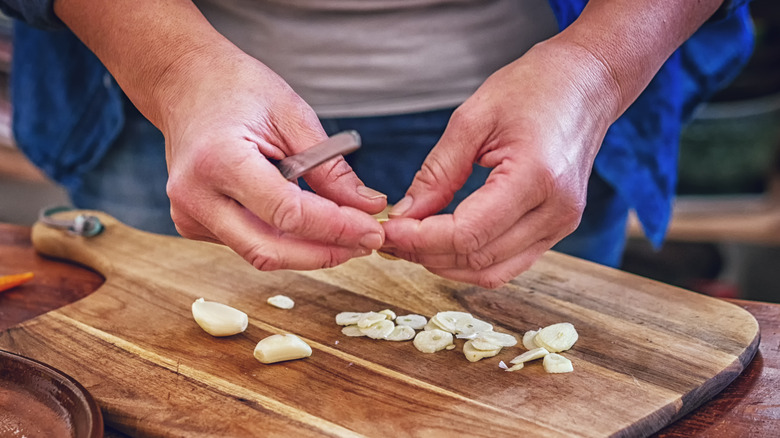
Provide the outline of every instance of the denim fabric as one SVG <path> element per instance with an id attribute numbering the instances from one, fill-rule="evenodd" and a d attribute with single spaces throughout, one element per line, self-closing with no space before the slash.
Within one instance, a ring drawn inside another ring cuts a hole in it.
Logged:
<path id="1" fill-rule="evenodd" d="M 30 25 L 52 28 L 62 26 L 51 11 L 52 0 L 0 0 L 0 7 L 11 15 L 28 21 L 29 25 L 18 21 L 16 26 L 11 90 L 14 110 L 14 134 L 17 143 L 39 167 L 73 193 L 79 191 L 115 142 L 124 124 L 121 92 L 100 63 L 69 31 L 48 32 L 32 29 Z M 735 76 L 752 53 L 753 35 L 746 0 L 726 1 L 716 18 L 703 25 L 665 64 L 637 101 L 609 130 L 594 165 L 595 170 L 629 208 L 635 209 L 648 237 L 657 245 L 662 241 L 670 216 L 676 178 L 677 146 L 682 125 L 701 101 L 706 99 Z M 409 168 L 385 170 L 385 166 L 396 166 L 397 160 L 355 156 L 355 162 L 373 161 L 379 170 L 359 173 L 369 184 L 374 172 L 402 181 L 409 180 L 421 159 L 419 152 L 406 152 L 413 154 L 409 159 Z M 561 30 L 573 22 L 586 4 L 587 0 L 549 0 Z M 385 148 L 395 142 L 399 146 L 405 138 L 402 130 L 385 140 Z M 392 159 L 401 153 L 396 149 L 394 154 L 383 155 Z M 396 191 L 407 185 L 393 183 Z M 398 193 L 390 192 L 391 199 L 398 197 Z M 428 141 L 436 135 L 428 132 Z"/>

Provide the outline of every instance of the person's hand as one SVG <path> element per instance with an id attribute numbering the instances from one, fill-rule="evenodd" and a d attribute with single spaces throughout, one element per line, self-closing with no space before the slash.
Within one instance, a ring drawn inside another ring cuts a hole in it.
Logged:
<path id="1" fill-rule="evenodd" d="M 390 220 L 384 224 L 387 240 L 383 251 L 420 264 L 438 275 L 491 288 L 500 286 L 528 268 L 547 250 L 577 227 L 585 205 L 587 183 L 594 158 L 609 125 L 614 119 L 618 107 L 617 88 L 597 61 L 577 47 L 568 47 L 549 41 L 536 46 L 520 59 L 495 73 L 454 113 L 441 139 L 428 156 L 403 199 L 390 212 Z M 486 183 L 462 202 L 451 215 L 433 215 L 448 204 L 470 174 L 473 163 L 493 168 Z"/>
<path id="2" fill-rule="evenodd" d="M 268 158 L 278 159 L 299 152 L 324 140 L 326 135 L 312 109 L 279 77 L 258 61 L 236 50 L 227 54 L 222 53 L 199 69 L 180 64 L 179 83 L 167 78 L 167 83 L 177 84 L 160 90 L 167 109 L 159 124 L 165 136 L 169 178 L 167 190 L 171 201 L 171 215 L 180 234 L 184 237 L 226 244 L 260 270 L 293 269 L 314 269 L 335 266 L 353 257 L 366 255 L 381 246 L 384 240 L 384 230 L 371 215 L 386 207 L 386 197 L 364 186 L 342 157 L 333 159 L 306 175 L 305 179 L 317 194 L 302 190 L 295 183 L 286 181 Z"/>

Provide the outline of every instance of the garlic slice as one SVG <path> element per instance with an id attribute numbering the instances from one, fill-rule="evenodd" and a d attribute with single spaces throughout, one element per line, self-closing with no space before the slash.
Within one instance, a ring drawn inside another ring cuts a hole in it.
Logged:
<path id="1" fill-rule="evenodd" d="M 244 331 L 248 325 L 248 318 L 247 314 L 234 308 L 221 303 L 210 301 L 206 301 L 202 298 L 198 298 L 192 305 L 192 314 L 197 324 L 205 331 L 211 335 L 219 337 L 235 335 Z"/>
<path id="2" fill-rule="evenodd" d="M 528 350 L 532 350 L 540 347 L 535 343 L 534 339 L 538 332 L 538 330 L 534 331 L 535 330 L 529 330 L 523 335 L 522 342 L 523 346 Z"/>
<path id="3" fill-rule="evenodd" d="M 310 346 L 296 335 L 290 334 L 274 334 L 259 341 L 254 350 L 254 357 L 261 362 L 266 364 L 290 360 L 300 359 L 311 356 L 312 350 Z"/>
<path id="4" fill-rule="evenodd" d="M 387 321 L 387 315 L 385 314 L 371 311 L 365 313 L 358 319 L 357 324 L 359 328 L 365 328 L 370 326 L 380 321 Z"/>
<path id="5" fill-rule="evenodd" d="M 574 327 L 571 323 L 565 322 L 551 325 L 544 328 L 539 331 L 534 338 L 534 342 L 540 347 L 547 349 L 551 353 L 556 353 L 570 349 L 578 339 L 578 334 Z"/>
<path id="6" fill-rule="evenodd" d="M 511 347 L 517 344 L 517 339 L 513 335 L 505 333 L 495 332 L 491 330 L 489 331 L 483 331 L 478 333 L 474 339 L 474 341 L 482 341 L 487 342 L 502 347 Z M 475 342 L 475 346 L 478 344 Z"/>
<path id="7" fill-rule="evenodd" d="M 387 319 L 392 321 L 396 319 L 396 313 L 389 309 L 385 309 L 377 313 L 380 313 L 386 315 Z"/>
<path id="8" fill-rule="evenodd" d="M 374 323 L 365 327 L 358 326 L 360 331 L 364 334 L 370 338 L 375 339 L 386 339 L 389 334 L 391 334 L 395 327 L 395 323 L 386 319 L 385 320 L 381 320 Z"/>
<path id="9" fill-rule="evenodd" d="M 424 353 L 432 353 L 443 350 L 453 343 L 453 337 L 451 333 L 436 329 L 418 332 L 413 341 L 414 346 L 420 351 Z"/>
<path id="10" fill-rule="evenodd" d="M 554 353 L 550 353 L 544 357 L 543 364 L 544 369 L 548 373 L 563 373 L 572 372 L 573 368 L 572 364 L 570 360 L 558 354 Z"/>
<path id="11" fill-rule="evenodd" d="M 362 337 L 366 335 L 361 331 L 361 329 L 355 325 L 350 325 L 342 327 L 341 332 L 345 335 L 351 337 Z"/>
<path id="12" fill-rule="evenodd" d="M 275 307 L 288 310 L 293 308 L 295 303 L 290 297 L 283 295 L 275 295 L 267 299 L 267 303 Z"/>
<path id="13" fill-rule="evenodd" d="M 424 316 L 416 314 L 405 315 L 396 317 L 395 322 L 397 325 L 401 325 L 408 326 L 415 330 L 419 330 L 424 328 L 428 322 L 428 321 Z"/>
<path id="14" fill-rule="evenodd" d="M 473 340 L 469 340 L 464 344 L 463 348 L 463 352 L 466 358 L 471 362 L 475 362 L 480 360 L 484 358 L 496 356 L 503 348 L 499 347 L 492 350 L 480 350 L 475 348 L 473 344 Z"/>
<path id="15" fill-rule="evenodd" d="M 545 349 L 540 347 L 535 349 L 527 351 L 516 357 L 509 362 L 515 364 L 522 363 L 542 358 L 550 353 Z"/>
<path id="16" fill-rule="evenodd" d="M 406 341 L 410 340 L 414 338 L 416 334 L 415 330 L 411 327 L 403 325 L 396 325 L 391 333 L 387 335 L 386 340 L 391 341 Z"/>
<path id="17" fill-rule="evenodd" d="M 337 314 L 335 318 L 337 324 L 344 326 L 357 324 L 357 323 L 364 314 L 365 313 L 359 312 L 342 312 Z"/>

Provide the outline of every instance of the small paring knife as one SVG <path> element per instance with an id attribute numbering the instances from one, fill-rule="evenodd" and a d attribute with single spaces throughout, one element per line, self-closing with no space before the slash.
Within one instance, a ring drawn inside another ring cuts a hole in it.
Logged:
<path id="1" fill-rule="evenodd" d="M 330 137 L 326 140 L 306 150 L 294 155 L 285 158 L 279 161 L 276 165 L 282 174 L 287 180 L 294 181 L 301 176 L 323 163 L 335 157 L 353 152 L 361 147 L 361 138 L 358 132 L 353 130 L 349 130 L 341 132 Z"/>

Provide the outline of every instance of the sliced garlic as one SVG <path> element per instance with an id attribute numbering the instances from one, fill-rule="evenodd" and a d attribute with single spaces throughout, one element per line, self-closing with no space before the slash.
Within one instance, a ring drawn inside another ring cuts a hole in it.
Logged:
<path id="1" fill-rule="evenodd" d="M 206 301 L 202 298 L 198 298 L 192 305 L 192 314 L 197 324 L 205 331 L 211 335 L 219 337 L 235 335 L 242 332 L 248 327 L 248 318 L 247 314 L 234 308 L 221 303 L 210 301 Z"/>
<path id="2" fill-rule="evenodd" d="M 483 341 L 491 343 L 498 346 L 505 347 L 511 347 L 517 344 L 517 339 L 511 334 L 495 332 L 491 330 L 492 331 L 483 331 L 478 333 L 474 339 L 476 341 Z"/>
<path id="3" fill-rule="evenodd" d="M 428 322 L 428 321 L 424 316 L 416 314 L 405 315 L 396 317 L 395 322 L 397 325 L 401 325 L 408 326 L 415 330 L 419 330 L 424 328 Z"/>
<path id="4" fill-rule="evenodd" d="M 431 318 L 431 321 L 443 330 L 454 334 L 458 331 L 457 327 L 462 326 L 474 319 L 472 315 L 469 313 L 457 311 L 445 311 L 443 312 L 439 312 Z"/>
<path id="5" fill-rule="evenodd" d="M 432 353 L 443 350 L 453 343 L 453 337 L 451 333 L 436 329 L 418 332 L 413 341 L 414 346 L 420 351 L 424 353 Z"/>
<path id="6" fill-rule="evenodd" d="M 440 326 L 432 319 L 430 319 L 423 328 L 423 330 L 427 331 L 436 330 L 440 330 L 448 332 L 450 332 Z"/>
<path id="7" fill-rule="evenodd" d="M 526 332 L 523 336 L 522 341 L 523 346 L 528 350 L 532 350 L 540 347 L 535 343 L 534 339 L 538 332 L 538 330 L 534 331 L 535 330 L 531 330 Z"/>
<path id="8" fill-rule="evenodd" d="M 358 327 L 363 328 L 370 326 L 378 322 L 387 320 L 387 315 L 380 313 L 374 311 L 365 313 L 358 319 L 357 323 Z"/>
<path id="9" fill-rule="evenodd" d="M 505 371 L 510 372 L 511 372 L 523 369 L 524 367 L 524 363 L 521 362 L 521 363 L 516 364 L 506 369 Z"/>
<path id="10" fill-rule="evenodd" d="M 290 297 L 283 295 L 275 295 L 267 299 L 267 303 L 275 307 L 282 309 L 292 309 L 295 303 Z"/>
<path id="11" fill-rule="evenodd" d="M 377 313 L 380 313 L 386 315 L 386 318 L 391 321 L 396 319 L 396 313 L 389 309 L 385 309 Z"/>
<path id="12" fill-rule="evenodd" d="M 344 335 L 352 337 L 361 337 L 366 335 L 361 331 L 361 329 L 355 325 L 350 325 L 342 327 L 341 331 Z"/>
<path id="13" fill-rule="evenodd" d="M 259 341 L 254 350 L 254 357 L 262 363 L 273 363 L 283 361 L 299 359 L 311 356 L 312 350 L 310 346 L 296 335 L 290 334 L 274 334 Z"/>
<path id="14" fill-rule="evenodd" d="M 490 351 L 503 348 L 498 344 L 492 342 L 488 339 L 478 337 L 467 341 L 472 347 L 478 350 L 486 351 Z"/>
<path id="15" fill-rule="evenodd" d="M 336 323 L 343 326 L 352 325 L 356 324 L 365 313 L 359 312 L 342 312 L 336 315 Z"/>
<path id="16" fill-rule="evenodd" d="M 525 352 L 511 360 L 510 363 L 515 364 L 522 363 L 542 358 L 550 353 L 544 348 L 539 347 Z"/>
<path id="17" fill-rule="evenodd" d="M 414 338 L 416 333 L 414 329 L 411 327 L 403 325 L 396 325 L 392 331 L 385 339 L 389 341 L 406 341 L 410 340 Z"/>
<path id="18" fill-rule="evenodd" d="M 571 348 L 578 338 L 578 334 L 574 327 L 571 323 L 564 322 L 551 325 L 540 330 L 534 338 L 534 342 L 540 347 L 547 349 L 551 353 L 565 351 Z"/>
<path id="19" fill-rule="evenodd" d="M 554 353 L 550 353 L 544 357 L 543 364 L 544 369 L 548 373 L 563 373 L 572 372 L 573 368 L 572 364 L 570 360 L 558 354 Z"/>
<path id="20" fill-rule="evenodd" d="M 476 349 L 473 345 L 473 340 L 469 340 L 464 344 L 463 348 L 463 352 L 466 358 L 471 362 L 475 362 L 480 360 L 484 358 L 496 356 L 501 350 L 501 346 L 492 350 L 482 350 Z"/>
<path id="21" fill-rule="evenodd" d="M 365 327 L 358 326 L 361 332 L 370 338 L 375 339 L 386 339 L 389 334 L 395 329 L 395 325 L 392 321 L 386 320 L 381 320 L 374 323 Z"/>

